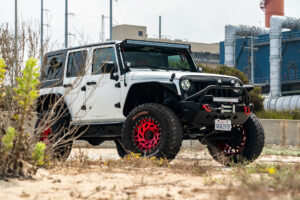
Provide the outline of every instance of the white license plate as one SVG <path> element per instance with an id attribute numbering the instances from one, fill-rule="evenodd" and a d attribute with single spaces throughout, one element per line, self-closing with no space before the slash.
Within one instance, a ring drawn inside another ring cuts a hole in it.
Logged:
<path id="1" fill-rule="evenodd" d="M 223 97 L 213 97 L 213 101 L 216 102 L 225 102 L 234 103 L 238 103 L 239 101 L 239 99 L 237 98 Z"/>
<path id="2" fill-rule="evenodd" d="M 232 126 L 231 124 L 231 120 L 224 120 L 216 119 L 215 122 L 215 130 L 224 131 L 231 131 Z"/>

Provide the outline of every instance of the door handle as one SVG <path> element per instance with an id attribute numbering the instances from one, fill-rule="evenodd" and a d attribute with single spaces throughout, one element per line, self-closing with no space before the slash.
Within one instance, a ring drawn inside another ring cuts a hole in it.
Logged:
<path id="1" fill-rule="evenodd" d="M 85 83 L 89 86 L 90 85 L 96 85 L 96 82 L 92 81 L 93 82 L 89 82 Z"/>
<path id="2" fill-rule="evenodd" d="M 64 84 L 63 86 L 64 88 L 71 87 L 72 87 L 72 84 Z"/>

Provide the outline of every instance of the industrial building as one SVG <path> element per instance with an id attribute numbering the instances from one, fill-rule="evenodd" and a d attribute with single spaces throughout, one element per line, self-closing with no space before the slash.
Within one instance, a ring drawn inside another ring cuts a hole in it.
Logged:
<path id="1" fill-rule="evenodd" d="M 266 97 L 264 104 L 266 110 L 300 110 L 300 20 L 292 17 L 284 17 L 284 0 L 261 0 L 261 7 L 265 12 L 265 16 L 266 20 L 265 24 L 266 28 L 243 25 L 234 26 L 229 24 L 225 28 L 225 40 L 220 43 L 220 64 L 224 64 L 238 69 L 244 72 L 255 85 L 260 85 Z"/>
<path id="2" fill-rule="evenodd" d="M 179 43 L 190 44 L 191 46 L 192 55 L 196 63 L 202 64 L 204 65 L 215 66 L 219 65 L 219 44 L 217 43 L 213 43 L 209 44 L 205 43 L 198 43 L 179 40 L 173 40 L 162 38 L 149 38 L 147 34 L 147 27 L 145 26 L 127 25 L 116 25 L 118 26 L 113 26 L 112 36 L 113 40 L 136 39 L 138 40 L 157 41 L 175 43 Z"/>

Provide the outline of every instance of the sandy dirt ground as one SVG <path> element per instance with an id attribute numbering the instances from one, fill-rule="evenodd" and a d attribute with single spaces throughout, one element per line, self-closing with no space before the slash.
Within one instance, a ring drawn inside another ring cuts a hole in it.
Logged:
<path id="1" fill-rule="evenodd" d="M 177 158 L 169 165 L 174 165 L 179 163 L 190 164 L 197 163 L 197 165 L 205 166 L 209 169 L 215 172 L 205 176 L 201 176 L 190 173 L 179 173 L 166 167 L 136 168 L 130 168 L 109 167 L 104 165 L 84 167 L 54 167 L 50 169 L 39 169 L 37 173 L 32 179 L 26 180 L 14 179 L 0 180 L 0 200 L 6 200 L 21 199 L 54 200 L 83 199 L 222 199 L 222 196 L 215 191 L 227 189 L 226 181 L 229 183 L 231 168 L 221 166 L 211 158 L 207 151 L 201 151 L 190 149 L 186 149 L 181 151 Z M 102 160 L 119 159 L 115 149 L 81 149 L 80 151 L 87 155 L 90 159 L 95 160 L 102 158 Z M 300 157 L 263 155 L 254 163 L 300 163 Z M 79 152 L 77 148 L 73 150 L 69 159 L 74 159 Z M 220 180 L 220 184 L 215 183 Z"/>

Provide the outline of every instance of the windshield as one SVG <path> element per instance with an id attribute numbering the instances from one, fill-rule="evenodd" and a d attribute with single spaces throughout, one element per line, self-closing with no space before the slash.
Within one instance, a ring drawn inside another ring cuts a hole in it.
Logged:
<path id="1" fill-rule="evenodd" d="M 149 68 L 154 70 L 156 69 L 175 70 L 186 71 L 190 71 L 195 72 L 196 70 L 194 63 L 187 49 L 167 49 L 156 47 L 144 47 L 140 48 L 126 47 L 123 50 L 123 55 L 124 61 L 127 67 L 132 68 Z"/>

